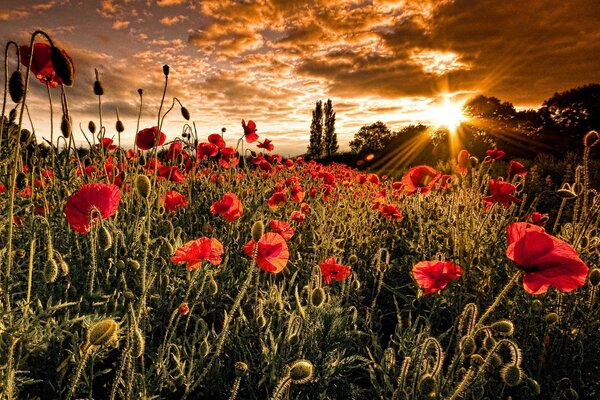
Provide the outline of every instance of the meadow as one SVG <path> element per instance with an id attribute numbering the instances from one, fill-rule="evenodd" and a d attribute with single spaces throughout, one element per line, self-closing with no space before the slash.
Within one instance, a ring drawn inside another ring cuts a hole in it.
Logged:
<path id="1" fill-rule="evenodd" d="M 451 156 L 443 171 L 428 165 L 415 165 L 397 177 L 379 175 L 334 163 L 326 165 L 302 158 L 284 159 L 273 151 L 274 143 L 260 135 L 260 121 L 242 121 L 238 132 L 199 133 L 187 108 L 164 95 L 155 121 L 140 121 L 133 149 L 119 146 L 123 125 L 102 122 L 102 114 L 83 131 L 75 133 L 68 106 L 68 87 L 77 84 L 71 59 L 42 32 L 35 32 L 29 45 L 8 44 L 4 57 L 19 57 L 19 70 L 6 72 L 0 143 L 0 399 L 596 399 L 600 397 L 600 268 L 600 199 L 589 169 L 600 135 L 590 131 L 581 144 L 583 153 L 562 181 L 548 185 L 542 175 L 505 156 L 503 149 L 491 149 L 480 160 L 464 151 Z M 27 127 L 27 86 L 41 83 L 60 96 L 60 132 L 51 133 L 52 148 Z M 179 134 L 161 132 L 163 120 L 179 112 L 187 121 Z M 101 111 L 104 90 L 99 76 L 89 95 L 97 97 Z M 76 148 L 73 136 L 85 137 L 88 147 Z M 169 66 L 163 67 L 167 95 Z M 542 208 L 557 201 L 558 208 Z"/>

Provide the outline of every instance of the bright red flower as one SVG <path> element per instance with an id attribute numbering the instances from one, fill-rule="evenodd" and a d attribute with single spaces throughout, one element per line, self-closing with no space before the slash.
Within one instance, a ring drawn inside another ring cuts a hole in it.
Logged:
<path id="1" fill-rule="evenodd" d="M 285 267 L 289 259 L 289 252 L 287 244 L 285 240 L 280 234 L 271 232 L 266 232 L 257 243 L 253 240 L 250 240 L 243 248 L 245 253 L 251 257 L 253 256 L 255 244 L 257 247 L 256 262 L 260 268 L 268 272 L 277 273 L 281 272 Z"/>
<path id="2" fill-rule="evenodd" d="M 133 149 L 128 149 L 126 153 L 126 158 L 129 159 L 133 160 L 137 159 L 137 152 Z"/>
<path id="3" fill-rule="evenodd" d="M 464 176 L 468 173 L 469 164 L 470 156 L 469 152 L 464 149 L 459 152 L 457 159 L 458 159 L 457 170 L 457 172 Z"/>
<path id="4" fill-rule="evenodd" d="M 523 164 L 520 163 L 514 160 L 511 160 L 508 169 L 508 175 L 515 175 L 526 176 L 528 172 L 526 170 Z"/>
<path id="5" fill-rule="evenodd" d="M 202 237 L 185 243 L 184 246 L 177 249 L 175 255 L 171 257 L 171 261 L 179 263 L 185 262 L 188 271 L 199 269 L 203 260 L 208 260 L 212 265 L 217 265 L 222 262 L 223 248 L 222 244 L 215 238 Z"/>
<path id="6" fill-rule="evenodd" d="M 439 183 L 439 187 L 445 190 L 451 188 L 454 183 L 455 183 L 456 179 L 454 175 L 444 174 L 440 177 Z"/>
<path id="7" fill-rule="evenodd" d="M 182 173 L 177 166 L 160 166 L 158 170 L 158 176 L 162 178 L 167 179 L 171 181 L 180 183 L 185 181 L 185 177 Z"/>
<path id="8" fill-rule="evenodd" d="M 277 220 L 272 220 L 269 225 L 272 232 L 278 233 L 286 240 L 291 239 L 294 233 L 295 229 L 288 222 Z"/>
<path id="9" fill-rule="evenodd" d="M 424 289 L 424 293 L 428 294 L 436 292 L 445 288 L 450 281 L 457 279 L 461 276 L 463 272 L 462 268 L 449 261 L 423 261 L 418 263 L 413 267 L 412 272 L 413 277 L 419 286 Z"/>
<path id="10" fill-rule="evenodd" d="M 82 185 L 80 189 L 69 197 L 65 207 L 64 212 L 71 227 L 78 232 L 83 234 L 88 233 L 92 224 L 101 217 L 105 219 L 114 215 L 118 208 L 121 196 L 119 189 L 115 184 L 103 184 L 93 183 Z"/>
<path id="11" fill-rule="evenodd" d="M 544 294 L 550 286 L 565 292 L 569 292 L 584 285 L 588 271 L 588 267 L 579 257 L 575 249 L 565 242 L 549 234 L 541 227 L 524 222 L 517 222 L 509 225 L 507 229 L 508 237 L 508 247 L 506 251 L 506 256 L 515 262 L 524 273 L 523 278 L 523 286 L 526 292 L 533 294 Z"/>
<path id="12" fill-rule="evenodd" d="M 389 219 L 401 220 L 403 216 L 401 212 L 396 205 L 392 204 L 388 204 L 384 206 L 379 208 L 379 211 Z"/>
<path id="13" fill-rule="evenodd" d="M 536 211 L 531 214 L 529 219 L 531 223 L 538 226 L 544 226 L 547 221 L 549 217 L 548 214 L 543 214 L 539 212 Z"/>
<path id="14" fill-rule="evenodd" d="M 320 269 L 324 280 L 326 284 L 330 284 L 332 279 L 342 281 L 350 275 L 351 266 L 344 266 L 335 262 L 335 257 L 330 257 L 320 263 Z"/>
<path id="15" fill-rule="evenodd" d="M 417 193 L 425 194 L 429 192 L 431 188 L 435 187 L 436 182 L 438 181 L 441 175 L 441 172 L 437 171 L 431 167 L 426 165 L 421 165 L 409 169 L 402 179 L 402 183 L 404 184 L 404 189 L 407 194 L 410 195 Z"/>
<path id="16" fill-rule="evenodd" d="M 502 204 L 505 208 L 509 207 L 512 202 L 519 203 L 521 202 L 521 200 L 511 195 L 516 189 L 516 187 L 510 183 L 498 180 L 490 179 L 489 183 L 491 195 L 483 198 L 483 200 L 486 204 L 487 209 L 494 203 L 498 203 Z"/>
<path id="17" fill-rule="evenodd" d="M 188 314 L 190 310 L 188 302 L 184 302 L 179 305 L 178 310 L 181 316 L 184 316 Z"/>
<path id="18" fill-rule="evenodd" d="M 113 145 L 113 140 L 109 138 L 102 138 L 101 142 L 97 144 L 96 143 L 96 147 L 102 148 L 108 150 L 106 151 L 111 151 L 117 148 L 117 147 L 114 143 Z"/>
<path id="19" fill-rule="evenodd" d="M 204 159 L 208 157 L 213 157 L 217 155 L 219 151 L 219 149 L 215 144 L 206 142 L 203 142 L 198 144 L 197 150 L 196 155 L 197 153 L 197 159 L 199 160 Z"/>
<path id="20" fill-rule="evenodd" d="M 136 139 L 136 145 L 142 150 L 149 150 L 157 146 L 163 145 L 166 140 L 166 135 L 158 130 L 158 127 L 154 126 L 154 127 L 144 129 L 138 132 Z"/>
<path id="21" fill-rule="evenodd" d="M 299 185 L 296 185 L 291 188 L 291 195 L 292 201 L 296 203 L 300 203 L 304 200 L 306 193 L 303 188 Z"/>
<path id="22" fill-rule="evenodd" d="M 286 191 L 277 191 L 269 198 L 268 203 L 269 208 L 274 209 L 278 208 L 280 204 L 285 204 L 287 201 Z"/>
<path id="23" fill-rule="evenodd" d="M 222 199 L 214 203 L 210 208 L 211 214 L 218 214 L 222 216 L 226 221 L 231 222 L 238 218 L 242 215 L 243 211 L 243 206 L 241 200 L 234 194 L 229 192 L 225 193 Z"/>
<path id="24" fill-rule="evenodd" d="M 263 143 L 259 142 L 257 146 L 258 148 L 262 148 L 268 151 L 272 151 L 274 149 L 274 145 L 273 145 L 271 140 L 267 139 L 265 139 Z"/>
<path id="25" fill-rule="evenodd" d="M 226 147 L 226 144 L 224 140 L 220 134 L 210 134 L 208 137 L 208 141 L 219 148 L 222 149 Z"/>
<path id="26" fill-rule="evenodd" d="M 183 144 L 184 143 L 179 140 L 175 140 L 177 141 L 172 142 L 165 156 L 166 160 L 174 160 L 181 154 L 183 154 Z"/>
<path id="27" fill-rule="evenodd" d="M 51 59 L 51 46 L 44 43 L 35 43 L 34 46 L 31 68 L 31 72 L 40 82 L 53 88 L 55 88 L 63 83 L 62 79 L 55 72 Z M 28 45 L 20 46 L 20 63 L 27 67 L 30 55 L 30 48 Z M 74 70 L 74 65 L 71 59 L 65 51 L 61 50 L 62 53 L 66 56 Z"/>
<path id="28" fill-rule="evenodd" d="M 484 162 L 488 163 L 494 160 L 497 160 L 501 158 L 505 155 L 505 152 L 496 148 L 492 149 L 486 150 L 487 157 L 484 160 Z"/>
<path id="29" fill-rule="evenodd" d="M 242 125 L 247 143 L 252 143 L 258 140 L 259 136 L 256 133 L 256 125 L 254 121 L 250 120 L 249 120 L 247 126 L 244 120 L 242 120 Z"/>
<path id="30" fill-rule="evenodd" d="M 228 168 L 235 167 L 239 162 L 239 158 L 237 155 L 235 148 L 231 147 L 226 147 L 221 150 L 221 158 L 219 158 L 219 165 L 224 166 L 222 167 Z"/>
<path id="31" fill-rule="evenodd" d="M 305 218 L 305 214 L 299 211 L 293 211 L 290 216 L 290 219 L 301 224 L 302 224 Z"/>
<path id="32" fill-rule="evenodd" d="M 174 211 L 180 208 L 188 205 L 188 201 L 186 197 L 178 192 L 173 190 L 166 192 L 164 199 L 164 207 L 170 211 Z"/>

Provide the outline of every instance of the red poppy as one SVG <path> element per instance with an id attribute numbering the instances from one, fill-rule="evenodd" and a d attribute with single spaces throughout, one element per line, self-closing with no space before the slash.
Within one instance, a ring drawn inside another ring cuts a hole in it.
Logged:
<path id="1" fill-rule="evenodd" d="M 184 316 L 188 314 L 190 310 L 188 302 L 184 302 L 179 305 L 178 310 L 181 316 Z"/>
<path id="2" fill-rule="evenodd" d="M 410 195 L 417 193 L 425 194 L 429 192 L 431 188 L 435 187 L 436 182 L 438 181 L 441 175 L 441 172 L 437 171 L 431 167 L 426 165 L 421 165 L 409 169 L 402 179 L 402 183 L 404 184 L 404 189 L 407 194 Z"/>
<path id="3" fill-rule="evenodd" d="M 117 148 L 117 147 L 114 143 L 113 145 L 113 140 L 109 138 L 102 138 L 101 142 L 97 144 L 96 143 L 96 147 L 102 148 L 108 150 L 106 151 L 111 151 Z"/>
<path id="4" fill-rule="evenodd" d="M 269 225 L 272 232 L 278 233 L 286 240 L 291 239 L 294 233 L 295 229 L 288 222 L 277 220 L 272 220 Z"/>
<path id="5" fill-rule="evenodd" d="M 392 204 L 388 204 L 379 208 L 379 211 L 389 219 L 401 220 L 403 216 L 401 212 L 396 205 Z"/>
<path id="6" fill-rule="evenodd" d="M 305 214 L 299 211 L 293 211 L 290 216 L 290 219 L 301 224 L 302 224 L 305 218 Z"/>
<path id="7" fill-rule="evenodd" d="M 220 134 L 210 134 L 208 137 L 208 141 L 219 148 L 222 149 L 226 147 L 226 144 L 224 140 Z"/>
<path id="8" fill-rule="evenodd" d="M 69 197 L 65 207 L 64 212 L 71 227 L 78 232 L 83 234 L 88 233 L 92 224 L 101 217 L 105 219 L 115 214 L 118 208 L 121 196 L 118 187 L 113 184 L 105 184 L 94 183 L 82 185 L 80 189 Z"/>
<path id="9" fill-rule="evenodd" d="M 188 202 L 187 198 L 178 192 L 173 190 L 166 192 L 164 199 L 164 207 L 170 211 L 174 211 L 180 208 L 188 205 Z"/>
<path id="10" fill-rule="evenodd" d="M 222 260 L 221 258 L 224 252 L 222 244 L 215 238 L 202 237 L 185 243 L 184 246 L 177 249 L 175 255 L 171 257 L 171 261 L 179 263 L 185 262 L 187 270 L 191 271 L 199 268 L 203 260 L 208 260 L 211 264 L 216 265 L 220 264 Z"/>
<path id="11" fill-rule="evenodd" d="M 274 209 L 278 208 L 280 204 L 285 204 L 287 201 L 286 192 L 284 191 L 277 191 L 269 198 L 268 203 L 269 208 Z"/>
<path id="12" fill-rule="evenodd" d="M 126 158 L 129 159 L 133 160 L 137 159 L 137 152 L 133 149 L 128 149 L 126 153 Z"/>
<path id="13" fill-rule="evenodd" d="M 199 160 L 204 159 L 208 157 L 213 157 L 217 155 L 219 151 L 218 147 L 212 143 L 204 142 L 200 143 L 199 142 L 196 153 L 198 161 Z"/>
<path id="14" fill-rule="evenodd" d="M 423 261 L 418 263 L 413 267 L 412 272 L 413 277 L 419 286 L 424 289 L 424 293 L 428 294 L 436 292 L 445 288 L 450 281 L 457 279 L 462 275 L 463 271 L 461 267 L 449 261 Z"/>
<path id="15" fill-rule="evenodd" d="M 326 284 L 330 284 L 332 279 L 342 281 L 350 275 L 351 266 L 344 266 L 335 262 L 335 257 L 329 257 L 320 264 L 320 269 L 324 280 Z"/>
<path id="16" fill-rule="evenodd" d="M 292 201 L 296 203 L 300 203 L 304 200 L 306 193 L 303 188 L 299 185 L 296 185 L 291 188 L 291 195 Z"/>
<path id="17" fill-rule="evenodd" d="M 242 215 L 243 211 L 243 207 L 242 203 L 238 197 L 232 193 L 228 192 L 224 194 L 222 199 L 218 201 L 211 205 L 210 210 L 212 214 L 218 214 L 222 216 L 226 221 L 231 222 L 238 218 Z"/>
<path id="18" fill-rule="evenodd" d="M 277 273 L 281 272 L 285 267 L 289 259 L 289 252 L 287 244 L 285 240 L 280 234 L 271 232 L 266 232 L 257 243 L 253 240 L 250 240 L 243 248 L 245 253 L 251 257 L 253 256 L 255 245 L 257 245 L 256 262 L 260 268 L 268 272 Z"/>
<path id="19" fill-rule="evenodd" d="M 464 176 L 468 173 L 469 162 L 470 156 L 469 152 L 464 149 L 459 152 L 457 159 L 458 159 L 457 170 L 457 172 Z"/>
<path id="20" fill-rule="evenodd" d="M 267 139 L 265 139 L 264 142 L 259 142 L 257 146 L 258 148 L 262 148 L 268 151 L 272 151 L 274 149 L 274 145 L 273 145 L 271 140 Z"/>
<path id="21" fill-rule="evenodd" d="M 515 175 L 526 176 L 527 172 L 523 164 L 520 163 L 514 160 L 511 160 L 508 169 L 508 175 Z"/>
<path id="22" fill-rule="evenodd" d="M 505 208 L 509 207 L 511 203 L 520 203 L 521 200 L 511 195 L 516 189 L 516 187 L 510 183 L 499 180 L 490 179 L 489 183 L 491 195 L 483 198 L 483 200 L 486 204 L 486 207 L 489 208 L 492 204 L 497 203 L 502 204 Z"/>
<path id="23" fill-rule="evenodd" d="M 166 140 L 166 135 L 158 130 L 158 127 L 154 126 L 154 127 L 144 129 L 138 132 L 136 139 L 136 145 L 142 150 L 149 150 L 157 146 L 163 145 Z"/>
<path id="24" fill-rule="evenodd" d="M 443 174 L 440 179 L 439 184 L 440 188 L 445 190 L 451 188 L 454 183 L 455 183 L 456 179 L 455 175 Z"/>
<path id="25" fill-rule="evenodd" d="M 239 158 L 237 155 L 235 148 L 231 147 L 226 147 L 221 150 L 221 158 L 219 158 L 219 165 L 224 166 L 222 167 L 228 168 L 235 167 L 239 162 Z"/>
<path id="26" fill-rule="evenodd" d="M 582 286 L 585 282 L 588 271 L 588 267 L 579 257 L 575 249 L 565 242 L 549 234 L 541 227 L 524 222 L 517 222 L 509 225 L 507 229 L 508 235 L 508 247 L 506 251 L 506 256 L 515 262 L 524 273 L 523 278 L 523 286 L 526 292 L 533 294 L 541 294 L 546 292 L 549 286 L 554 287 L 561 291 L 568 292 Z"/>
<path id="27" fill-rule="evenodd" d="M 173 142 L 172 142 L 165 156 L 166 160 L 174 160 L 181 154 L 183 154 L 183 144 L 181 141 L 177 140 Z"/>
<path id="28" fill-rule="evenodd" d="M 497 160 L 505 156 L 505 152 L 496 148 L 495 148 L 493 149 L 486 150 L 487 157 L 484 160 L 484 162 L 488 163 L 494 160 Z"/>
<path id="29" fill-rule="evenodd" d="M 171 181 L 180 183 L 185 181 L 185 177 L 182 173 L 177 166 L 160 166 L 158 170 L 158 176 L 161 178 L 167 179 Z"/>
<path id="30" fill-rule="evenodd" d="M 531 223 L 538 226 L 544 226 L 547 221 L 549 217 L 548 214 L 543 214 L 539 212 L 536 211 L 531 214 L 529 219 Z"/>
<path id="31" fill-rule="evenodd" d="M 31 67 L 31 72 L 40 82 L 53 88 L 55 88 L 63 83 L 62 79 L 55 72 L 51 59 L 51 46 L 44 43 L 35 43 L 33 48 L 34 48 Z M 28 66 L 30 54 L 30 48 L 27 44 L 20 47 L 20 61 L 24 66 Z M 71 59 L 65 51 L 61 50 L 71 64 L 74 72 L 74 65 Z"/>
<path id="32" fill-rule="evenodd" d="M 256 133 L 256 125 L 254 121 L 250 120 L 249 120 L 247 126 L 244 120 L 242 120 L 242 125 L 247 143 L 252 143 L 258 140 L 259 136 Z"/>

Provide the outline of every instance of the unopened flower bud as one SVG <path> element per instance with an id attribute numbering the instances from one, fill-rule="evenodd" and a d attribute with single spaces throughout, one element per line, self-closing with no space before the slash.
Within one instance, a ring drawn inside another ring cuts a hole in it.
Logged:
<path id="1" fill-rule="evenodd" d="M 9 80 L 9 93 L 12 100 L 16 103 L 20 103 L 24 95 L 24 91 L 25 81 L 23 74 L 18 70 L 13 72 Z"/>
<path id="2" fill-rule="evenodd" d="M 299 360 L 290 365 L 289 376 L 290 380 L 295 384 L 303 384 L 309 382 L 313 378 L 314 374 L 314 366 L 310 361 L 306 360 Z"/>
<path id="3" fill-rule="evenodd" d="M 95 346 L 101 346 L 109 343 L 113 341 L 117 338 L 118 332 L 118 326 L 117 322 L 113 319 L 109 319 L 102 320 L 97 322 L 90 327 L 88 331 L 88 344 Z"/>
<path id="4" fill-rule="evenodd" d="M 57 76 L 61 78 L 62 81 L 65 86 L 73 86 L 74 72 L 73 64 L 64 51 L 52 45 L 51 50 L 51 59 L 52 65 Z"/>

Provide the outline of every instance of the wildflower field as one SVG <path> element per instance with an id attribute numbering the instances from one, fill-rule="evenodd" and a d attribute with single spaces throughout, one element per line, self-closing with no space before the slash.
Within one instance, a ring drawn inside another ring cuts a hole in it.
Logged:
<path id="1" fill-rule="evenodd" d="M 600 268 L 600 201 L 588 167 L 600 135 L 591 131 L 582 142 L 583 156 L 571 177 L 538 194 L 527 190 L 546 178 L 505 157 L 503 149 L 490 149 L 482 160 L 464 150 L 453 156 L 447 170 L 419 164 L 394 177 L 356 170 L 341 164 L 324 165 L 301 158 L 283 159 L 273 151 L 276 144 L 259 133 L 260 121 L 243 120 L 238 132 L 198 133 L 185 106 L 164 99 L 155 121 L 140 120 L 133 148 L 119 146 L 123 124 L 92 121 L 83 132 L 74 132 L 68 105 L 68 87 L 77 84 L 70 56 L 39 31 L 27 46 L 7 45 L 6 57 L 20 57 L 19 70 L 6 71 L 0 142 L 0 399 L 596 399 L 600 398 Z M 52 133 L 51 147 L 27 127 L 28 114 L 37 111 L 26 107 L 28 86 L 42 83 L 60 100 L 60 132 Z M 162 122 L 177 112 L 190 122 L 178 133 L 161 131 Z M 98 97 L 100 111 L 104 93 L 99 75 L 89 95 Z M 74 134 L 90 143 L 84 148 L 75 148 Z M 166 96 L 170 67 L 164 66 Z M 540 205 L 553 203 L 558 207 L 544 210 Z"/>

